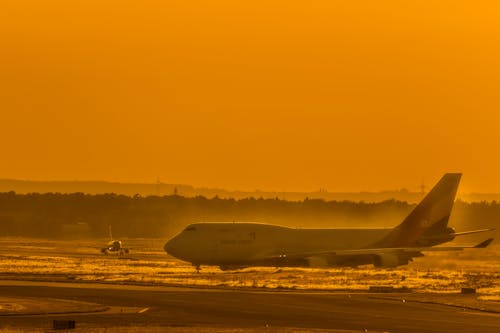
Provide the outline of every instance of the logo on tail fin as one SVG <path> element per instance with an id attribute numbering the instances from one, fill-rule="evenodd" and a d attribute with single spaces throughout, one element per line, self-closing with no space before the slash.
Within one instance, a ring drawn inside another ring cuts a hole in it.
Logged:
<path id="1" fill-rule="evenodd" d="M 441 179 L 404 220 L 401 224 L 396 227 L 393 231 L 377 244 L 378 245 L 389 247 L 409 246 L 415 243 L 425 234 L 427 236 L 432 230 L 432 233 L 445 233 L 447 228 L 448 222 L 454 202 L 461 176 L 461 173 L 447 173 Z"/>

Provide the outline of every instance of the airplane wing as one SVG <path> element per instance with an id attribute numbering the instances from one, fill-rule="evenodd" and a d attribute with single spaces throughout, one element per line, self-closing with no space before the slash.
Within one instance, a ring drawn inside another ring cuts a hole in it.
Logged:
<path id="1" fill-rule="evenodd" d="M 451 246 L 429 247 L 406 247 L 384 248 L 363 249 L 345 250 L 316 251 L 306 252 L 284 253 L 276 254 L 271 256 L 267 259 L 290 258 L 295 258 L 328 255 L 336 255 L 340 256 L 345 255 L 368 255 L 375 254 L 373 255 L 390 254 L 399 254 L 423 252 L 434 251 L 460 251 L 469 248 L 485 248 L 493 241 L 493 237 L 473 246 Z"/>

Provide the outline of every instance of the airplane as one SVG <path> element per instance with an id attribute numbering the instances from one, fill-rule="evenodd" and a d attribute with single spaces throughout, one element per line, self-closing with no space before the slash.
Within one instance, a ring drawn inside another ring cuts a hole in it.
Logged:
<path id="1" fill-rule="evenodd" d="M 469 248 L 485 248 L 494 240 L 490 238 L 474 246 L 434 246 L 451 241 L 458 236 L 495 230 L 486 229 L 458 232 L 447 226 L 461 177 L 461 173 L 447 173 L 441 179 L 400 224 L 393 228 L 377 228 L 298 229 L 264 223 L 238 223 L 216 222 L 191 224 L 164 245 L 164 250 L 172 256 L 191 263 L 199 271 L 201 265 L 219 266 L 221 270 L 238 269 L 254 266 L 283 267 L 323 267 L 346 266 L 355 267 L 361 265 L 372 264 L 376 267 L 395 267 L 408 264 L 413 258 L 423 256 L 422 252 L 433 251 L 457 251 Z"/>
<path id="2" fill-rule="evenodd" d="M 101 253 L 102 253 L 107 256 L 110 252 L 114 252 L 119 254 L 118 255 L 128 254 L 130 250 L 127 248 L 122 247 L 122 242 L 118 240 L 113 239 L 111 226 L 109 226 L 109 236 L 110 240 L 107 244 L 107 246 L 101 249 Z"/>

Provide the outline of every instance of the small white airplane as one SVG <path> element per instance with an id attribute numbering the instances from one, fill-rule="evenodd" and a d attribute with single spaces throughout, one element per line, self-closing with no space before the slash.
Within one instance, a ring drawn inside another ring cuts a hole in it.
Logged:
<path id="1" fill-rule="evenodd" d="M 111 226 L 109 226 L 109 236 L 110 240 L 107 244 L 107 246 L 101 249 L 101 253 L 105 254 L 103 255 L 107 255 L 110 253 L 118 253 L 119 255 L 128 254 L 130 249 L 122 247 L 122 242 L 118 240 L 113 239 Z"/>
<path id="2" fill-rule="evenodd" d="M 199 223 L 191 224 L 165 244 L 164 249 L 167 253 L 177 258 L 192 263 L 199 271 L 200 265 L 217 265 L 223 270 L 236 269 L 253 266 L 292 267 L 313 267 L 354 266 L 372 264 L 378 267 L 394 267 L 407 264 L 415 257 L 423 256 L 422 252 L 431 251 L 455 251 L 470 248 L 485 248 L 493 241 L 492 237 L 474 246 L 435 246 L 452 240 L 457 236 L 495 230 L 487 229 L 459 232 L 447 226 L 461 176 L 459 173 L 449 173 L 444 175 L 438 183 L 398 226 L 388 229 L 345 229 L 297 229 L 268 224 L 254 223 Z"/>

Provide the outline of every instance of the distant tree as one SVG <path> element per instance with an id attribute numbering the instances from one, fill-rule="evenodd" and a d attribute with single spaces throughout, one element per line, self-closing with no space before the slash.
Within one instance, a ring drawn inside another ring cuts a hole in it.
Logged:
<path id="1" fill-rule="evenodd" d="M 223 199 L 216 196 L 210 199 L 202 196 L 188 198 L 177 195 L 144 197 L 137 195 L 132 197 L 113 193 L 96 195 L 77 193 L 68 194 L 52 193 L 42 194 L 34 193 L 21 195 L 14 192 L 0 193 L 0 235 L 5 236 L 45 237 L 56 238 L 64 237 L 63 229 L 69 225 L 84 221 L 88 226 L 91 237 L 107 238 L 107 225 L 112 224 L 114 234 L 118 237 L 168 237 L 181 229 L 190 223 L 204 221 L 249 221 L 271 223 L 296 227 L 329 227 L 376 226 L 391 227 L 400 222 L 415 205 L 395 200 L 390 200 L 374 203 L 343 201 L 326 201 L 318 199 L 308 199 L 301 201 L 288 201 L 277 198 L 267 199 L 261 198 Z M 499 227 L 500 215 L 500 204 L 496 202 L 480 202 L 468 203 L 457 200 L 449 224 L 459 230 L 488 227 Z"/>

